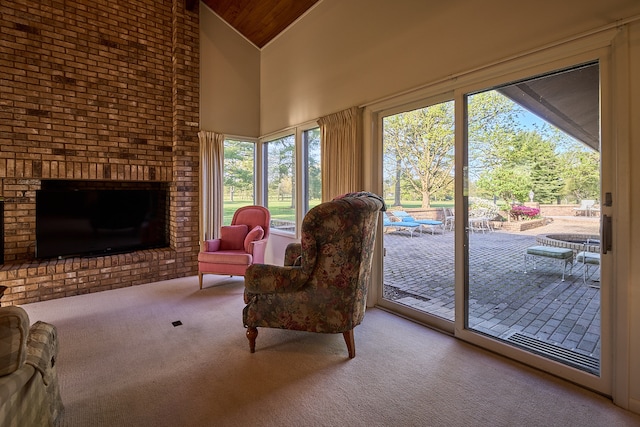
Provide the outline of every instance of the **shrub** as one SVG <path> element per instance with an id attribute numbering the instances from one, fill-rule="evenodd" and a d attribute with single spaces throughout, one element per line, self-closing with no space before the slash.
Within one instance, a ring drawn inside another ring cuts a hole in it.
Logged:
<path id="1" fill-rule="evenodd" d="M 469 197 L 469 204 L 470 216 L 473 216 L 473 212 L 481 212 L 483 217 L 487 217 L 493 220 L 500 217 L 500 210 L 498 206 L 492 201 L 480 198 L 474 197 Z"/>
<path id="2" fill-rule="evenodd" d="M 540 214 L 540 209 L 529 207 L 522 205 L 513 205 L 510 211 L 511 218 L 517 221 L 522 220 L 529 220 L 539 218 Z"/>

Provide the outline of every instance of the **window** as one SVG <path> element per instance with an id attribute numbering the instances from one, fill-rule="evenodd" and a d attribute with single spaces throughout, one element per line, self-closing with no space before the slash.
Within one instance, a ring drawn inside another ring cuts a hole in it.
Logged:
<path id="1" fill-rule="evenodd" d="M 321 163 L 320 132 L 319 126 L 314 128 L 302 131 L 302 138 L 304 162 L 304 186 L 303 199 L 304 203 L 303 208 L 303 215 L 312 208 L 321 203 L 322 198 Z"/>
<path id="2" fill-rule="evenodd" d="M 224 211 L 223 225 L 229 225 L 236 210 L 241 207 L 255 204 L 254 179 L 255 142 L 230 139 L 226 139 L 224 145 L 224 196 L 223 201 Z"/>
<path id="3" fill-rule="evenodd" d="M 263 184 L 261 185 L 264 204 L 269 210 L 271 214 L 271 230 L 295 234 L 298 224 L 309 210 L 322 202 L 321 151 L 321 132 L 316 122 L 309 122 L 280 133 L 262 141 L 262 170 Z"/>
<path id="4" fill-rule="evenodd" d="M 265 205 L 271 213 L 271 229 L 291 232 L 295 232 L 296 216 L 296 203 L 295 196 L 296 192 L 295 179 L 295 137 L 292 133 L 278 138 L 267 141 L 264 145 Z"/>

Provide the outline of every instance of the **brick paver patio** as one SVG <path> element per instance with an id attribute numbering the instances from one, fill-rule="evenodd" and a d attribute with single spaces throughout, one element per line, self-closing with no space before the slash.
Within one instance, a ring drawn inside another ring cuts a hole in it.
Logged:
<path id="1" fill-rule="evenodd" d="M 533 351 L 552 352 L 568 350 L 569 359 L 577 355 L 578 364 L 583 367 L 581 356 L 586 356 L 586 365 L 600 359 L 600 312 L 599 269 L 589 269 L 590 277 L 584 285 L 582 265 L 574 262 L 572 271 L 561 282 L 561 267 L 557 263 L 539 261 L 535 270 L 528 268 L 525 275 L 524 256 L 527 247 L 536 245 L 536 235 L 554 233 L 599 234 L 599 218 L 554 217 L 550 224 L 523 232 L 498 231 L 485 233 L 471 233 L 469 239 L 470 262 L 469 269 L 469 325 L 476 330 L 509 342 L 525 343 Z M 435 235 L 415 233 L 410 238 L 408 232 L 387 232 L 384 237 L 386 250 L 384 275 L 385 297 L 400 303 L 450 320 L 454 320 L 454 233 L 449 231 Z"/>

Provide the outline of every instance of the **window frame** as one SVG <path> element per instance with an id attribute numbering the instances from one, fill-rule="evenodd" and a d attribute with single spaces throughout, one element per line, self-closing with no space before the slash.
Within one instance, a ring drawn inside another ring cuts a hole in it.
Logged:
<path id="1" fill-rule="evenodd" d="M 289 137 L 293 137 L 294 142 L 293 159 L 293 182 L 294 188 L 291 196 L 296 198 L 294 205 L 294 231 L 288 231 L 276 228 L 272 224 L 270 227 L 270 233 L 288 236 L 297 235 L 298 231 L 298 214 L 299 186 L 298 182 L 299 172 L 298 159 L 300 155 L 299 151 L 298 134 L 295 128 L 290 128 L 279 132 L 271 134 L 260 139 L 260 146 L 261 158 L 260 162 L 261 168 L 261 181 L 260 190 L 262 205 L 271 210 L 268 204 L 268 189 L 269 185 L 268 166 L 268 152 L 270 143 Z M 271 220 L 273 222 L 273 214 Z"/>
<path id="2" fill-rule="evenodd" d="M 301 200 L 301 212 L 302 216 L 300 219 L 301 221 L 309 210 L 309 203 L 310 199 L 309 194 L 309 186 L 310 182 L 309 173 L 309 142 L 306 138 L 307 133 L 318 128 L 319 156 L 320 180 L 320 200 L 322 203 L 322 137 L 319 125 L 315 122 L 313 122 L 297 128 L 297 133 L 299 137 L 301 152 L 300 156 L 302 168 L 300 172 L 300 180 L 297 182 L 301 182 L 300 189 L 299 200 Z"/>
<path id="3" fill-rule="evenodd" d="M 309 208 L 308 191 L 309 178 L 308 175 L 308 148 L 305 143 L 305 133 L 314 129 L 320 129 L 318 123 L 314 120 L 281 130 L 264 136 L 259 139 L 260 146 L 259 151 L 260 155 L 259 164 L 260 171 L 259 196 L 261 204 L 268 208 L 268 143 L 289 136 L 293 135 L 295 147 L 294 151 L 295 155 L 294 162 L 295 202 L 295 227 L 294 231 L 289 231 L 278 229 L 272 227 L 269 233 L 273 233 L 291 238 L 301 238 L 300 226 L 305 215 Z M 322 146 L 321 133 L 320 134 L 320 151 Z M 320 161 L 322 161 L 322 152 L 320 152 Z"/>

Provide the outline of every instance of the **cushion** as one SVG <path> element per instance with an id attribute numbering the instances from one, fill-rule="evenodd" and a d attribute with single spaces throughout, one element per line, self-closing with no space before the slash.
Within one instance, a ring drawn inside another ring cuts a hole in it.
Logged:
<path id="1" fill-rule="evenodd" d="M 262 227 L 258 225 L 257 225 L 250 231 L 249 231 L 244 240 L 244 248 L 246 252 L 251 252 L 251 242 L 256 241 L 262 239 L 264 235 L 264 231 Z"/>
<path id="2" fill-rule="evenodd" d="M 9 374 L 19 369 L 25 362 L 27 354 L 27 341 L 29 330 L 29 319 L 25 310 L 20 307 L 14 306 L 0 308 L 0 377 Z"/>
<path id="3" fill-rule="evenodd" d="M 221 237 L 220 250 L 240 250 L 244 248 L 244 240 L 248 232 L 248 226 L 243 224 L 239 225 L 235 225 L 225 226 L 221 227 Z"/>
<path id="4" fill-rule="evenodd" d="M 527 248 L 527 254 L 540 256 L 558 259 L 569 259 L 573 257 L 573 250 L 566 248 L 553 247 L 545 246 L 535 246 Z"/>
<path id="5" fill-rule="evenodd" d="M 588 252 L 581 252 L 577 254 L 576 259 L 578 262 L 595 265 L 599 265 L 600 263 L 600 253 Z"/>
<path id="6" fill-rule="evenodd" d="M 231 251 L 222 251 L 206 253 L 200 253 L 198 256 L 198 261 L 202 264 L 215 264 L 218 268 L 221 263 L 222 264 L 244 265 L 249 266 L 252 262 L 253 258 L 251 254 L 247 253 L 243 250 Z M 207 267 L 203 268 L 206 272 Z"/>

